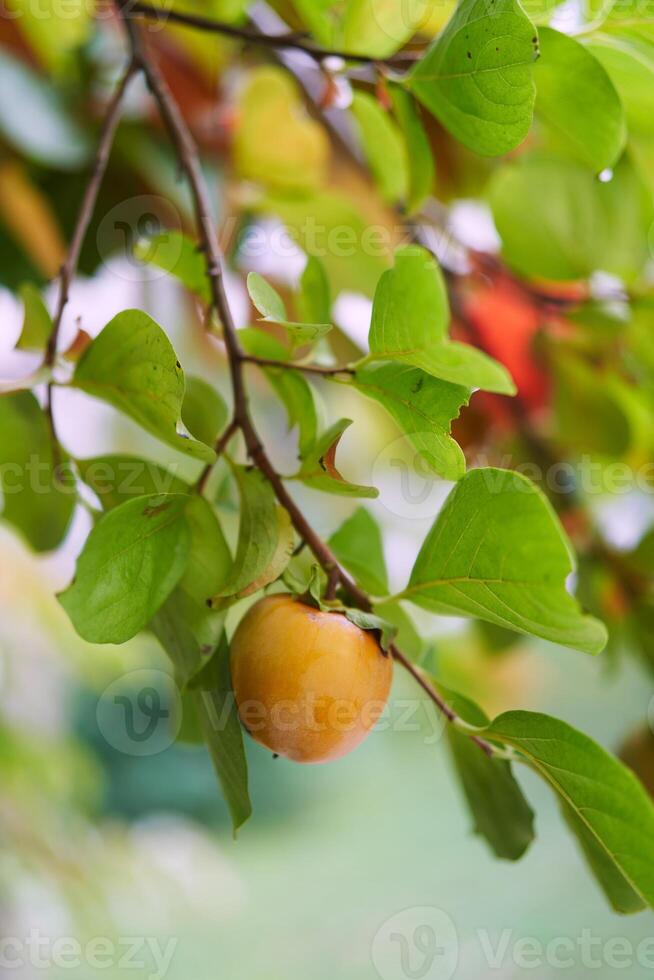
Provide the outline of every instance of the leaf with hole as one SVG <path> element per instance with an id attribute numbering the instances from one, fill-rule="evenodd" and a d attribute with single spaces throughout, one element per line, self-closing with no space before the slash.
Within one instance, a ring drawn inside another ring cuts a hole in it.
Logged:
<path id="1" fill-rule="evenodd" d="M 463 451 L 450 434 L 451 422 L 458 417 L 461 407 L 468 404 L 470 394 L 469 389 L 440 380 L 409 364 L 386 362 L 377 362 L 359 369 L 352 382 L 361 393 L 379 402 L 389 413 L 414 446 L 429 469 L 446 479 L 457 480 L 465 473 L 466 463 Z"/>
<path id="2" fill-rule="evenodd" d="M 348 419 L 341 419 L 320 435 L 304 457 L 300 469 L 294 478 L 315 489 L 334 494 L 358 497 L 373 498 L 378 496 L 378 491 L 372 487 L 350 483 L 342 476 L 336 466 L 336 450 L 344 432 L 353 422 Z"/>

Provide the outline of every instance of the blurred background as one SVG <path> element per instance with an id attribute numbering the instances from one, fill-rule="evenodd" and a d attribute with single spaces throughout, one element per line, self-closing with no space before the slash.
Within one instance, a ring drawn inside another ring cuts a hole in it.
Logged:
<path id="1" fill-rule="evenodd" d="M 391 705 L 377 729 L 354 754 L 328 766 L 303 767 L 272 757 L 248 740 L 254 814 L 235 841 L 206 750 L 191 741 L 166 657 L 153 636 L 143 635 L 121 647 L 88 645 L 75 634 L 54 595 L 68 584 L 92 518 L 93 500 L 81 500 L 61 549 L 36 556 L 7 522 L 0 525 L 0 964 L 9 976 L 183 978 L 253 980 L 438 978 L 596 976 L 645 976 L 654 969 L 653 914 L 622 919 L 609 910 L 565 831 L 554 798 L 527 773 L 523 784 L 537 814 L 537 841 L 519 864 L 498 863 L 474 832 L 450 764 L 441 724 L 408 677 L 397 671 Z M 108 7 L 72 3 L 67 17 L 45 0 L 37 17 L 34 5 L 12 0 L 0 22 L 0 381 L 24 378 L 39 368 L 40 355 L 14 349 L 23 323 L 22 282 L 35 282 L 52 310 L 55 277 L 73 224 L 100 112 L 124 59 L 123 39 Z M 390 246 L 400 238 L 395 219 L 344 151 L 329 151 L 329 200 L 268 187 L 266 201 L 256 195 L 258 153 L 248 145 L 242 92 L 255 61 L 249 52 L 240 62 L 231 44 L 167 27 L 153 36 L 169 81 L 200 141 L 229 256 L 228 292 L 240 328 L 252 321 L 243 273 L 256 268 L 290 295 L 307 258 L 287 230 L 309 213 L 384 227 Z M 612 646 L 598 658 L 411 609 L 411 618 L 443 680 L 477 698 L 491 715 L 508 708 L 542 709 L 565 719 L 627 758 L 652 783 L 651 619 L 637 634 L 616 583 L 592 562 L 588 575 L 582 562 L 579 580 L 587 606 L 611 622 Z M 452 143 L 434 122 L 429 139 L 441 151 L 438 190 L 448 220 L 429 226 L 431 244 L 466 287 L 483 329 L 483 312 L 516 320 L 504 359 L 519 382 L 523 414 L 556 456 L 577 471 L 582 457 L 599 461 L 600 473 L 618 460 L 637 468 L 652 454 L 651 389 L 637 406 L 621 395 L 600 415 L 599 435 L 587 421 L 597 395 L 579 384 L 578 344 L 554 343 L 564 316 L 549 311 L 547 331 L 501 269 L 480 282 L 467 250 L 496 256 L 500 243 L 483 188 L 490 165 Z M 188 200 L 140 79 L 132 84 L 111 163 L 63 322 L 62 350 L 83 331 L 93 338 L 115 313 L 132 306 L 146 310 L 165 328 L 186 371 L 229 392 L 223 350 L 204 330 L 200 310 L 175 279 L 133 257 L 135 243 L 165 228 L 189 229 Z M 324 418 L 355 418 L 339 449 L 339 466 L 349 479 L 381 489 L 370 507 L 383 531 L 391 588 L 400 588 L 450 486 L 399 460 L 405 442 L 383 409 L 340 386 L 316 385 Z M 76 459 L 117 452 L 141 455 L 195 478 L 198 465 L 166 448 L 110 409 L 78 391 L 59 389 L 54 402 L 62 443 Z M 365 348 L 374 285 L 389 256 L 362 252 L 326 261 L 336 300 L 334 354 L 339 362 Z M 533 446 L 498 397 L 479 396 L 455 432 L 472 461 L 511 466 L 534 459 Z M 612 550 L 629 554 L 654 521 L 654 499 L 642 482 L 610 494 L 601 479 L 585 504 Z M 253 369 L 249 377 L 255 418 L 282 471 L 293 470 L 297 440 L 265 379 Z M 591 364 L 610 362 L 615 333 L 623 328 L 621 282 L 601 276 L 597 290 L 612 306 L 579 328 L 576 340 L 599 328 Z M 352 502 L 297 487 L 293 491 L 318 531 L 327 537 L 354 511 Z M 232 544 L 239 524 L 235 494 L 219 468 L 215 502 Z M 210 3 L 216 16 L 239 17 L 244 3 Z M 451 9 L 438 6 L 424 36 L 438 31 Z M 301 59 L 295 67 L 309 88 L 320 83 Z M 228 155 L 236 138 L 241 140 L 241 165 Z"/>

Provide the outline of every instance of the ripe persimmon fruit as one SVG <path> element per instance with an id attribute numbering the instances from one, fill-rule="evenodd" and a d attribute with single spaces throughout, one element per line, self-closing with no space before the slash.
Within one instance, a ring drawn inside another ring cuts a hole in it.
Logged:
<path id="1" fill-rule="evenodd" d="M 331 761 L 348 753 L 362 741 L 377 721 L 387 701 L 392 681 L 392 658 L 382 651 L 375 633 L 358 628 L 341 612 L 325 612 L 308 605 L 288 594 L 276 594 L 262 599 L 252 606 L 238 626 L 231 643 L 231 669 L 234 694 L 242 722 L 254 739 L 275 753 L 299 762 L 314 763 Z"/>

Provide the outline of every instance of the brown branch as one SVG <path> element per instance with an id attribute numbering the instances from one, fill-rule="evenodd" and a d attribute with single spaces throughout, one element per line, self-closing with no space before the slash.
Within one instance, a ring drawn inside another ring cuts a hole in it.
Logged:
<path id="1" fill-rule="evenodd" d="M 251 44 L 275 50 L 290 49 L 301 51 L 310 57 L 319 64 L 330 58 L 337 58 L 358 64 L 374 67 L 380 65 L 392 68 L 406 68 L 425 52 L 414 53 L 406 52 L 384 59 L 375 59 L 366 55 L 320 47 L 307 40 L 305 36 L 295 33 L 272 35 L 264 34 L 253 28 L 240 26 L 200 15 L 165 9 L 137 1 L 122 4 L 124 19 L 133 14 L 159 22 L 171 22 L 206 32 L 215 33 Z"/>
<path id="2" fill-rule="evenodd" d="M 245 363 L 251 363 L 263 368 L 266 367 L 294 370 L 307 373 L 311 373 L 328 377 L 343 374 L 353 375 L 355 372 L 353 368 L 340 366 L 333 367 L 311 364 L 306 364 L 288 361 L 282 361 L 275 359 L 246 354 L 241 356 L 241 361 Z"/>
<path id="3" fill-rule="evenodd" d="M 238 431 L 239 427 L 237 420 L 233 418 L 217 441 L 214 448 L 217 460 L 222 455 L 234 434 Z M 199 494 L 203 493 L 216 461 L 212 463 L 208 463 L 204 468 L 194 487 L 195 491 Z"/>
<path id="4" fill-rule="evenodd" d="M 340 564 L 330 548 L 315 531 L 289 493 L 260 441 L 250 415 L 242 370 L 246 357 L 239 344 L 235 326 L 224 288 L 221 254 L 197 151 L 193 138 L 172 94 L 157 67 L 151 59 L 136 25 L 123 15 L 135 59 L 143 71 L 190 186 L 202 249 L 205 255 L 213 305 L 220 318 L 229 365 L 234 403 L 234 424 L 242 432 L 249 457 L 270 483 L 279 502 L 288 512 L 295 531 L 310 549 L 333 583 L 338 581 L 351 600 L 360 608 L 369 611 L 372 606 L 370 598 Z M 450 723 L 457 721 L 458 717 L 414 664 L 397 649 L 393 648 L 393 657 L 409 672 Z M 494 748 L 475 736 L 469 736 L 490 756 Z M 130 0 L 118 0 L 121 15 Z"/>
<path id="5" fill-rule="evenodd" d="M 45 363 L 50 367 L 55 363 L 58 337 L 64 310 L 68 300 L 71 283 L 77 271 L 81 249 L 94 211 L 101 184 L 107 167 L 114 136 L 119 120 L 122 101 L 129 83 L 138 68 L 132 59 L 123 75 L 108 105 L 102 124 L 96 152 L 90 177 L 86 185 L 66 259 L 60 271 L 60 285 L 57 306 L 53 319 L 53 325 L 47 346 Z"/>
<path id="6" fill-rule="evenodd" d="M 90 176 L 85 188 L 67 255 L 59 275 L 59 290 L 57 304 L 45 353 L 45 365 L 51 369 L 55 364 L 58 341 L 64 310 L 68 301 L 70 287 L 77 271 L 81 250 L 97 201 L 99 190 L 108 165 L 109 157 L 119 119 L 122 102 L 129 83 L 137 70 L 133 59 L 123 74 L 107 107 L 102 123 L 97 147 Z M 59 459 L 58 441 L 53 412 L 53 382 L 49 381 L 47 388 L 46 405 L 45 409 L 52 436 L 55 467 Z"/>

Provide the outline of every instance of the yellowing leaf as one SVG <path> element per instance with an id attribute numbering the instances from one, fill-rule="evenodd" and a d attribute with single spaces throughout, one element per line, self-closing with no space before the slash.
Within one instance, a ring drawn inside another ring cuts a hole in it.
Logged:
<path id="1" fill-rule="evenodd" d="M 284 69 L 273 67 L 265 67 L 253 71 L 241 96 L 238 110 L 239 114 L 234 143 L 235 166 L 240 176 L 279 190 L 313 191 L 325 183 L 330 148 L 328 138 L 322 126 L 309 117 L 301 101 L 297 85 Z"/>

